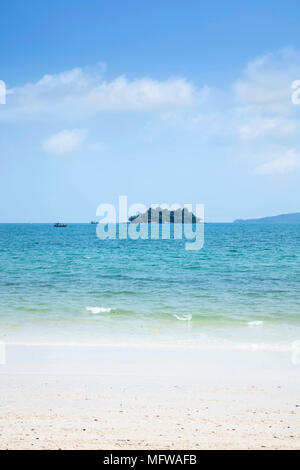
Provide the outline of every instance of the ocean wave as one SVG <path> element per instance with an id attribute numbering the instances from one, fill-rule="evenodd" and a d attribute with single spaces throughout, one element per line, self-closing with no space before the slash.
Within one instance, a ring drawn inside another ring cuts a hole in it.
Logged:
<path id="1" fill-rule="evenodd" d="M 109 313 L 113 310 L 112 308 L 94 307 L 86 307 L 86 310 L 92 314 L 95 315 L 105 313 Z"/>
<path id="2" fill-rule="evenodd" d="M 262 321 L 251 321 L 247 323 L 249 327 L 250 326 L 261 326 L 265 323 Z"/>
<path id="3" fill-rule="evenodd" d="M 179 315 L 175 314 L 174 313 L 174 317 L 179 320 L 182 321 L 191 321 L 193 317 L 192 314 Z"/>

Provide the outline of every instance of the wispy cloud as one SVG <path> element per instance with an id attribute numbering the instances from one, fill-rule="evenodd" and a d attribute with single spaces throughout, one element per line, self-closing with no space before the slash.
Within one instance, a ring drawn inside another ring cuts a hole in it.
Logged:
<path id="1" fill-rule="evenodd" d="M 221 91 L 210 88 L 205 100 L 198 109 L 194 108 L 183 112 L 169 112 L 162 115 L 163 120 L 175 126 L 179 126 L 190 132 L 197 132 L 202 140 L 208 137 L 212 144 L 220 137 L 234 149 L 235 154 L 242 158 L 252 161 L 256 174 L 263 175 L 278 175 L 288 174 L 299 167 L 299 158 L 300 142 L 299 138 L 300 124 L 299 114 L 300 107 L 292 103 L 292 84 L 300 75 L 300 53 L 290 48 L 286 48 L 275 53 L 265 55 L 249 62 L 229 89 Z M 273 148 L 281 149 L 274 154 Z M 295 147 L 296 150 L 291 150 L 291 146 Z"/>
<path id="2" fill-rule="evenodd" d="M 238 133 L 241 139 L 250 141 L 262 137 L 287 137 L 295 135 L 299 131 L 300 127 L 299 122 L 294 119 L 288 119 L 281 116 L 270 117 L 256 116 L 258 117 L 248 119 L 248 120 L 238 127 Z"/>
<path id="3" fill-rule="evenodd" d="M 283 153 L 283 155 L 279 157 L 258 166 L 255 170 L 257 174 L 262 175 L 266 175 L 270 176 L 277 175 L 283 175 L 291 172 L 295 170 L 300 168 L 300 161 L 299 154 L 293 149 L 289 149 Z"/>
<path id="4" fill-rule="evenodd" d="M 237 132 L 241 139 L 250 140 L 266 137 L 273 137 L 280 138 L 289 137 L 296 134 L 299 130 L 299 122 L 297 114 L 297 107 L 292 103 L 291 96 L 292 94 L 291 85 L 295 78 L 300 77 L 300 54 L 291 48 L 285 48 L 273 54 L 269 54 L 258 58 L 248 64 L 241 76 L 233 85 L 234 98 L 236 104 L 237 128 Z"/>
<path id="5" fill-rule="evenodd" d="M 243 71 L 241 76 L 234 84 L 233 88 L 237 103 L 250 113 L 268 115 L 281 114 L 290 114 L 293 108 L 291 97 L 291 85 L 295 78 L 300 77 L 300 53 L 291 48 L 284 48 L 275 53 L 265 55 L 249 62 Z"/>
<path id="6" fill-rule="evenodd" d="M 74 152 L 79 149 L 79 148 L 86 138 L 87 134 L 85 130 L 81 129 L 75 129 L 71 130 L 64 130 L 53 135 L 48 138 L 43 144 L 43 148 L 47 153 L 55 155 L 61 155 Z"/>

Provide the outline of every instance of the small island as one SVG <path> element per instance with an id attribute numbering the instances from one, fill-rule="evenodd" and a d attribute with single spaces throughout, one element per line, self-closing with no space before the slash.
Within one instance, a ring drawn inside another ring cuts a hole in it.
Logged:
<path id="1" fill-rule="evenodd" d="M 196 224 L 204 222 L 199 218 L 186 208 L 182 209 L 179 208 L 175 210 L 164 209 L 159 207 L 155 208 L 150 208 L 145 212 L 141 214 L 137 214 L 132 216 L 128 218 L 128 223 L 138 224 L 142 223 L 149 224 L 153 223 L 164 224 Z"/>

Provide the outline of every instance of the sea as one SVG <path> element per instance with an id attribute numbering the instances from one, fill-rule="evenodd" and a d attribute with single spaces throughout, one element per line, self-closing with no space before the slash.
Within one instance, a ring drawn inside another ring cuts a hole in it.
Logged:
<path id="1" fill-rule="evenodd" d="M 260 224 L 205 224 L 205 246 L 199 251 L 185 250 L 185 240 L 140 240 L 100 240 L 96 234 L 97 226 L 90 224 L 70 224 L 65 228 L 56 228 L 51 224 L 0 224 L 0 341 L 9 344 L 104 345 L 216 349 L 291 350 L 300 342 L 300 225 Z"/>

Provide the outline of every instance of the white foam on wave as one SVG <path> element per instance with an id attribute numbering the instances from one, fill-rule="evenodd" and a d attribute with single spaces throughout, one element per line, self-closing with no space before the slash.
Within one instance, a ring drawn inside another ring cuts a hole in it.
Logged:
<path id="1" fill-rule="evenodd" d="M 112 309 L 111 308 L 95 307 L 86 307 L 86 310 L 91 313 L 95 315 L 103 313 L 108 313 L 112 311 Z"/>
<path id="2" fill-rule="evenodd" d="M 261 326 L 265 323 L 262 321 L 251 321 L 247 323 L 249 327 L 250 326 Z"/>
<path id="3" fill-rule="evenodd" d="M 192 314 L 183 315 L 179 315 L 175 314 L 174 317 L 179 320 L 182 321 L 191 321 L 192 319 Z"/>

